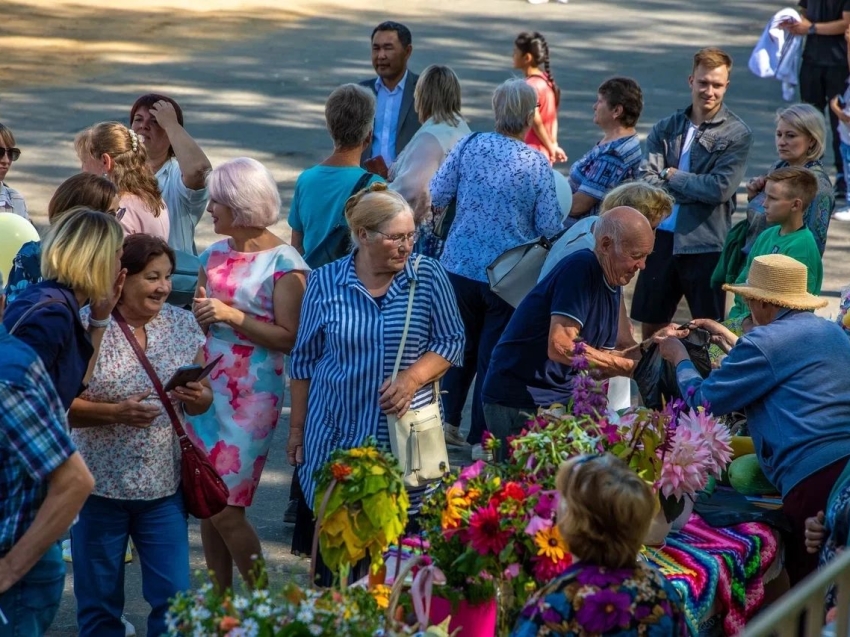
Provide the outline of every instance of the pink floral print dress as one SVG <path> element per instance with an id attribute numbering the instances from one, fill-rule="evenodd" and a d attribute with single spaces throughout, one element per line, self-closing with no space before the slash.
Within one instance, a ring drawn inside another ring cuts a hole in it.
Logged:
<path id="1" fill-rule="evenodd" d="M 250 506 L 261 476 L 281 410 L 284 393 L 284 354 L 255 344 L 226 324 L 216 323 L 210 327 L 204 347 L 206 361 L 224 355 L 209 377 L 214 395 L 213 405 L 205 414 L 188 418 L 187 432 L 194 443 L 205 450 L 230 491 L 229 505 L 245 507 Z M 207 278 L 206 291 L 208 297 L 217 299 L 250 315 L 255 319 L 270 323 L 274 321 L 273 292 L 275 282 L 291 271 L 309 271 L 309 267 L 293 247 L 284 245 L 258 252 L 236 252 L 225 239 L 214 244 L 199 257 Z"/>

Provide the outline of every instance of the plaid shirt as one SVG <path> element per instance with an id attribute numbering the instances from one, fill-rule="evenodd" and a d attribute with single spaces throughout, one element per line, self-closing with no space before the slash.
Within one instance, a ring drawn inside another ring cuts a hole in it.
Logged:
<path id="1" fill-rule="evenodd" d="M 0 349 L 3 353 L 3 363 L 0 367 L 0 495 L 0 555 L 7 553 L 31 525 L 46 495 L 49 476 L 76 451 L 69 435 L 66 417 L 53 384 L 43 364 L 33 350 L 10 334 L 0 325 Z"/>

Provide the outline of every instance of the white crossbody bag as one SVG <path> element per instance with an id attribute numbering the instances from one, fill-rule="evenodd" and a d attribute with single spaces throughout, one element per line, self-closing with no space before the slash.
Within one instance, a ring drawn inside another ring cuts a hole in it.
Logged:
<path id="1" fill-rule="evenodd" d="M 434 381 L 433 386 L 433 399 L 431 403 L 419 409 L 410 409 L 400 418 L 393 415 L 387 415 L 391 450 L 400 463 L 405 484 L 412 487 L 422 486 L 431 481 L 439 479 L 449 470 L 448 454 L 443 431 L 439 398 L 439 381 Z M 415 279 L 411 281 L 405 323 L 392 375 L 392 382 L 397 378 L 410 325 L 416 283 Z M 413 272 L 417 272 L 421 256 L 417 256 Z"/>

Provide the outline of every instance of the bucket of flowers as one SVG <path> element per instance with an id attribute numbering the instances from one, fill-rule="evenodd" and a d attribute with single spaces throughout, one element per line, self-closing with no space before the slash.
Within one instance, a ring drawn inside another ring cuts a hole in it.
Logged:
<path id="1" fill-rule="evenodd" d="M 255 590 L 242 594 L 219 590 L 209 581 L 196 590 L 178 595 L 172 602 L 168 618 L 169 635 L 205 635 L 227 637 L 296 637 L 318 635 L 334 635 L 338 637 L 364 637 L 418 634 L 446 637 L 437 627 L 417 633 L 418 627 L 409 627 L 393 620 L 387 609 L 392 592 L 383 583 L 370 587 L 346 586 L 348 572 L 353 563 L 369 555 L 374 570 L 380 569 L 384 550 L 402 534 L 407 518 L 408 499 L 395 458 L 377 448 L 375 441 L 367 441 L 364 447 L 333 452 L 329 461 L 318 473 L 317 507 L 319 511 L 317 542 L 321 547 L 324 562 L 339 576 L 335 587 L 322 590 L 290 583 L 275 592 L 266 588 L 268 577 L 260 571 L 255 579 L 261 585 Z"/>

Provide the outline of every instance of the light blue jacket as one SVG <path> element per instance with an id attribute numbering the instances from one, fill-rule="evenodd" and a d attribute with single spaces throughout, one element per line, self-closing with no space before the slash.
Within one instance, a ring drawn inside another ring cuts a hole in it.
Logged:
<path id="1" fill-rule="evenodd" d="M 703 380 L 689 360 L 677 366 L 677 378 L 681 392 L 689 406 L 695 407 L 707 402 L 715 415 L 722 415 L 744 410 L 760 464 L 766 476 L 780 491 L 783 497 L 798 483 L 832 463 L 850 455 L 850 385 L 847 372 L 850 361 L 850 341 L 837 324 L 808 312 L 788 310 L 768 325 L 758 327 L 739 339 L 719 368 Z"/>

